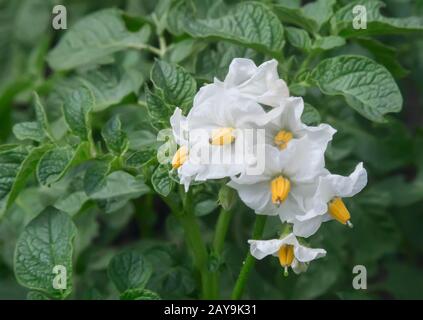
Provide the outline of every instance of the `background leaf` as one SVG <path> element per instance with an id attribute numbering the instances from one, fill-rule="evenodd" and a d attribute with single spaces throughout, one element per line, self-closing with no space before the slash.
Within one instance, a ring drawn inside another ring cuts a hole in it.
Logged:
<path id="1" fill-rule="evenodd" d="M 48 208 L 37 217 L 29 223 L 20 237 L 16 246 L 14 270 L 17 279 L 20 284 L 30 289 L 42 292 L 53 298 L 65 298 L 72 292 L 72 266 L 73 242 L 77 231 L 75 226 L 68 215 L 53 208 Z M 53 280 L 55 276 L 52 269 L 57 265 L 61 265 L 66 268 L 67 276 L 67 287 L 63 290 L 53 288 Z"/>
<path id="2" fill-rule="evenodd" d="M 133 289 L 143 289 L 147 283 L 153 271 L 151 264 L 139 253 L 135 251 L 130 251 L 121 253 L 115 256 L 111 261 L 108 268 L 108 274 L 110 278 L 121 293 Z"/>
<path id="3" fill-rule="evenodd" d="M 51 50 L 48 56 L 48 61 L 51 67 L 56 70 L 65 70 L 77 67 L 93 62 L 94 63 L 107 56 L 118 51 L 128 48 L 143 48 L 145 43 L 148 39 L 150 32 L 150 28 L 143 28 L 135 32 L 130 32 L 126 27 L 122 16 L 122 12 L 116 9 L 106 9 L 94 13 L 81 20 L 72 27 L 61 39 L 55 48 Z"/>
<path id="4" fill-rule="evenodd" d="M 279 57 L 284 44 L 283 27 L 279 20 L 267 6 L 261 3 L 249 2 L 238 4 L 228 15 L 215 19 L 198 19 L 186 18 L 184 25 L 184 30 L 194 38 L 214 38 L 226 40 L 251 47 L 261 51 L 267 52 Z"/>
<path id="5" fill-rule="evenodd" d="M 383 116 L 390 112 L 398 112 L 401 110 L 403 101 L 398 87 L 391 75 L 384 67 L 367 58 L 358 56 L 340 56 L 323 60 L 313 71 L 311 75 L 313 80 L 325 94 L 334 95 L 343 95 L 350 106 L 367 118 L 374 121 L 383 121 Z"/>
<path id="6" fill-rule="evenodd" d="M 122 129 L 122 125 L 119 116 L 115 116 L 108 121 L 106 125 L 102 131 L 103 140 L 104 139 L 109 150 L 118 155 L 120 155 L 125 152 L 128 148 L 129 142 L 126 134 Z"/>

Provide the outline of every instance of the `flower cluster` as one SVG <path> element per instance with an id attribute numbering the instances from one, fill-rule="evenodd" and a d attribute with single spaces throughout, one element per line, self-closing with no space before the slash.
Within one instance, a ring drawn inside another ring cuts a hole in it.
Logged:
<path id="1" fill-rule="evenodd" d="M 305 238 L 314 234 L 323 222 L 334 219 L 345 225 L 352 226 L 349 212 L 342 199 L 354 195 L 362 190 L 367 182 L 367 174 L 361 163 L 357 165 L 354 171 L 347 177 L 331 174 L 325 167 L 324 153 L 336 130 L 327 124 L 308 126 L 301 121 L 304 105 L 302 97 L 291 97 L 286 83 L 278 76 L 276 60 L 268 61 L 257 67 L 250 59 L 234 59 L 230 65 L 228 74 L 223 82 L 217 79 L 212 83 L 202 87 L 195 97 L 192 108 L 186 118 L 178 108 L 171 119 L 174 138 L 179 147 L 172 160 L 172 166 L 177 171 L 181 182 L 187 190 L 193 181 L 205 181 L 211 179 L 231 178 L 228 185 L 237 191 L 241 200 L 257 214 L 278 215 L 283 223 L 292 224 L 292 233 L 283 235 L 280 239 L 249 241 L 251 254 L 259 260 L 270 254 L 278 256 L 281 264 L 286 269 L 290 267 L 296 272 L 304 271 L 310 261 L 325 255 L 326 251 L 322 249 L 312 249 L 299 244 L 297 237 Z"/>

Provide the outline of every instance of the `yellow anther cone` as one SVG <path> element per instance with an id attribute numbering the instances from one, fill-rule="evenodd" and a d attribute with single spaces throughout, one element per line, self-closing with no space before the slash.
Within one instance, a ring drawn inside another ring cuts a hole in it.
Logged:
<path id="1" fill-rule="evenodd" d="M 335 219 L 341 223 L 350 227 L 352 227 L 352 225 L 350 221 L 351 217 L 351 216 L 342 199 L 338 197 L 333 199 L 333 200 L 329 202 L 328 207 L 329 214 Z"/>
<path id="2" fill-rule="evenodd" d="M 210 144 L 215 145 L 224 145 L 232 143 L 235 139 L 235 136 L 233 135 L 234 129 L 232 128 L 220 128 L 212 131 L 212 136 L 210 139 Z"/>
<path id="3" fill-rule="evenodd" d="M 177 169 L 184 164 L 184 163 L 187 159 L 188 155 L 188 148 L 185 146 L 183 146 L 178 149 L 173 158 L 171 163 L 173 168 L 176 169 Z"/>
<path id="4" fill-rule="evenodd" d="M 288 196 L 290 189 L 290 181 L 282 176 L 279 176 L 271 181 L 271 186 L 272 202 L 275 204 L 280 204 L 284 201 L 285 201 Z"/>
<path id="5" fill-rule="evenodd" d="M 283 130 L 282 130 L 278 132 L 274 138 L 274 142 L 279 148 L 281 150 L 285 149 L 287 146 L 289 141 L 293 139 L 293 135 L 291 132 Z"/>
<path id="6" fill-rule="evenodd" d="M 281 246 L 278 252 L 278 255 L 281 266 L 284 267 L 284 273 L 286 277 L 288 274 L 288 267 L 292 264 L 294 257 L 294 247 L 291 245 L 284 245 L 282 246 Z"/>

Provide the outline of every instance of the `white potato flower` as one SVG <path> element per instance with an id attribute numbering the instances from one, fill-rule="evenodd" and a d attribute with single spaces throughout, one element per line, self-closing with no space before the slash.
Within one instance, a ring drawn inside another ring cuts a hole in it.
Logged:
<path id="1" fill-rule="evenodd" d="M 194 105 L 186 117 L 183 117 L 180 109 L 176 109 L 171 121 L 175 141 L 181 146 L 174 156 L 172 163 L 173 168 L 178 169 L 178 174 L 180 178 L 180 182 L 185 184 L 187 190 L 191 181 L 205 181 L 211 179 L 217 179 L 234 176 L 244 172 L 249 167 L 257 163 L 257 159 L 254 151 L 256 130 L 261 128 L 251 119 L 266 117 L 269 121 L 278 116 L 282 110 L 277 108 L 267 113 L 256 101 L 241 99 L 235 95 L 226 95 L 219 87 L 207 85 L 202 88 L 194 100 Z M 262 143 L 264 146 L 265 138 L 263 133 Z M 249 129 L 251 134 L 247 135 Z"/>
<path id="2" fill-rule="evenodd" d="M 328 173 L 318 178 L 315 182 L 313 186 L 309 186 L 307 190 L 304 190 L 306 200 L 301 204 L 305 213 L 297 215 L 289 221 L 294 224 L 293 231 L 297 236 L 308 237 L 315 233 L 323 222 L 334 219 L 345 225 L 352 227 L 350 220 L 351 216 L 342 199 L 348 197 L 352 197 L 361 191 L 367 183 L 367 173 L 360 162 L 349 176 L 342 176 Z"/>
<path id="3" fill-rule="evenodd" d="M 234 58 L 230 64 L 228 73 L 223 82 L 215 78 L 213 86 L 214 85 L 225 90 L 229 94 L 244 98 L 266 105 L 274 107 L 278 107 L 282 101 L 289 97 L 289 89 L 285 82 L 281 79 L 279 77 L 277 69 L 278 62 L 274 59 L 266 62 L 257 67 L 252 60 L 244 58 Z"/>
<path id="4" fill-rule="evenodd" d="M 304 103 L 302 97 L 291 97 L 284 100 L 278 108 L 273 109 L 263 116 L 251 118 L 252 123 L 249 126 L 260 127 L 265 128 L 266 139 L 266 143 L 277 147 L 281 150 L 283 150 L 291 143 L 296 143 L 301 140 L 301 137 L 308 136 L 310 141 L 314 141 L 326 148 L 328 143 L 336 132 L 336 130 L 327 124 L 321 124 L 318 126 L 308 126 L 302 122 L 301 118 L 304 108 Z"/>
<path id="5" fill-rule="evenodd" d="M 300 138 L 300 143 L 287 145 L 289 146 L 281 152 L 278 148 L 268 145 L 265 146 L 265 166 L 263 174 L 259 175 L 251 175 L 243 174 L 238 177 L 233 177 L 228 185 L 237 190 L 241 200 L 258 214 L 274 215 L 279 214 L 283 220 L 292 219 L 293 216 L 304 214 L 303 209 L 299 205 L 303 200 L 304 194 L 303 190 L 305 185 L 311 183 L 314 179 L 325 171 L 324 153 L 326 148 L 326 143 L 320 144 L 312 141 L 306 136 Z"/>
<path id="6" fill-rule="evenodd" d="M 260 260 L 269 255 L 272 255 L 278 257 L 281 265 L 284 269 L 285 275 L 288 275 L 288 269 L 290 266 L 296 274 L 306 271 L 310 262 L 314 260 L 325 256 L 327 252 L 323 249 L 319 249 L 309 248 L 300 244 L 296 237 L 292 232 L 290 234 L 280 239 L 264 240 L 248 240 L 250 247 L 250 252 L 253 257 Z"/>

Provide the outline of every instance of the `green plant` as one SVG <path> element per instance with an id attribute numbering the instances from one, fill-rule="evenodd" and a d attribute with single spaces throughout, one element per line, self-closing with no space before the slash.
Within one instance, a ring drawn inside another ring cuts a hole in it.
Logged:
<path id="1" fill-rule="evenodd" d="M 69 15 L 68 30 L 50 30 L 51 9 L 56 1 L 32 0 L 4 1 L 0 2 L 0 56 L 6 67 L 0 77 L 0 244 L 0 296 L 36 299 L 89 299 L 104 298 L 139 299 L 182 298 L 377 298 L 421 298 L 422 275 L 418 268 L 422 253 L 421 225 L 423 196 L 421 111 L 423 62 L 422 49 L 423 7 L 414 1 L 388 2 L 386 15 L 381 0 L 329 1 L 318 0 L 301 6 L 300 1 L 175 0 L 145 1 L 63 1 Z M 178 165 L 159 162 L 157 154 L 173 157 L 179 143 L 172 138 L 170 119 L 178 107 L 185 116 L 191 110 L 199 90 L 217 78 L 223 81 L 234 58 L 248 58 L 258 64 L 274 59 L 278 65 L 278 75 L 288 84 L 290 95 L 303 97 L 305 103 L 301 121 L 313 127 L 326 122 L 338 131 L 326 151 L 326 167 L 339 174 L 349 174 L 357 162 L 364 162 L 370 182 L 361 194 L 346 203 L 352 214 L 355 227 L 351 231 L 335 223 L 324 224 L 306 244 L 327 249 L 327 256 L 311 265 L 306 274 L 284 276 L 276 259 L 254 264 L 254 259 L 248 254 L 247 239 L 272 238 L 280 232 L 284 236 L 291 225 L 281 223 L 278 216 L 256 216 L 239 198 L 242 194 L 227 186 L 228 178 L 192 183 L 188 191 L 181 185 L 177 170 L 183 162 L 181 153 Z M 356 265 L 366 265 L 370 284 L 365 292 L 351 288 L 352 269 Z M 367 8 L 367 29 L 353 29 L 353 7 L 362 4 Z M 53 288 L 54 279 L 63 274 L 52 271 L 57 264 L 66 268 L 65 287 Z M 401 17 L 413 11 L 419 12 L 419 17 Z"/>

